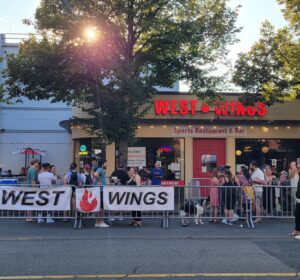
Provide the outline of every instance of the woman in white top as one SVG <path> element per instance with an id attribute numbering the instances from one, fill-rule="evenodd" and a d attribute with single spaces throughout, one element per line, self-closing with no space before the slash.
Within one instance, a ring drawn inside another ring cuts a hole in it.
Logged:
<path id="1" fill-rule="evenodd" d="M 297 169 L 297 165 L 295 161 L 294 161 L 292 162 L 291 162 L 289 170 L 289 177 L 291 184 L 291 202 L 294 207 L 295 205 L 296 197 L 296 193 L 299 180 L 299 174 Z"/>
<path id="2" fill-rule="evenodd" d="M 134 168 L 130 168 L 129 172 L 128 173 L 130 179 L 129 180 L 127 183 L 127 185 L 132 186 L 140 186 L 141 184 L 141 177 L 137 174 L 137 170 Z M 133 219 L 130 223 L 129 226 L 135 227 L 139 227 L 143 225 L 142 224 L 140 217 L 141 217 L 141 211 L 132 211 L 132 215 Z"/>

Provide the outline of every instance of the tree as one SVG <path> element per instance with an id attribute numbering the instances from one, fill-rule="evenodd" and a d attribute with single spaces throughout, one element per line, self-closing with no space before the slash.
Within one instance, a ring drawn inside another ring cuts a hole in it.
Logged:
<path id="1" fill-rule="evenodd" d="M 298 34 L 299 28 L 298 22 L 296 19 L 296 14 L 299 18 L 300 10 L 300 1 L 279 0 L 280 3 L 285 3 L 287 7 L 283 10 L 287 19 L 289 19 L 289 25 L 276 31 L 272 25 L 267 21 L 262 24 L 260 39 L 254 44 L 249 52 L 240 54 L 236 63 L 233 78 L 233 82 L 242 88 L 245 92 L 241 99 L 246 103 L 252 103 L 258 101 L 263 101 L 270 105 L 279 102 L 296 98 L 300 92 L 300 39 Z M 296 5 L 298 2 L 298 12 L 296 12 Z M 290 13 L 290 9 L 294 11 L 294 14 Z"/>
<path id="2" fill-rule="evenodd" d="M 299 32 L 300 30 L 300 1 L 298 0 L 277 0 L 278 3 L 282 5 L 284 5 L 284 7 L 282 10 L 285 18 L 289 23 L 291 27 L 293 27 L 296 32 Z"/>
<path id="3" fill-rule="evenodd" d="M 186 80 L 191 86 L 191 92 L 206 100 L 214 100 L 218 94 L 219 78 L 211 74 L 213 64 L 225 56 L 227 46 L 235 41 L 235 33 L 239 31 L 235 26 L 237 10 L 232 10 L 226 6 L 227 0 L 131 0 L 124 1 L 106 0 L 54 0 L 50 1 L 42 0 L 40 6 L 36 11 L 34 22 L 26 22 L 34 25 L 40 36 L 33 36 L 22 43 L 18 55 L 9 55 L 5 72 L 6 81 L 5 88 L 8 94 L 8 100 L 18 100 L 23 96 L 36 100 L 50 99 L 54 102 L 64 101 L 79 107 L 88 114 L 88 118 L 75 120 L 84 124 L 87 131 L 100 137 L 107 143 L 116 142 L 123 151 L 127 151 L 127 144 L 132 142 L 139 122 L 145 116 L 152 98 L 157 91 L 155 86 L 170 87 L 178 80 Z M 87 27 L 96 40 L 90 40 L 82 35 Z M 126 162 L 126 152 L 122 152 L 122 161 Z"/>

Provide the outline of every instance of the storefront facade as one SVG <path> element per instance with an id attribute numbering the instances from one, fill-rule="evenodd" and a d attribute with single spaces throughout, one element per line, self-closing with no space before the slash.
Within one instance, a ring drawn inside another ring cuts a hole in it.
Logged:
<path id="1" fill-rule="evenodd" d="M 248 165 L 251 160 L 257 160 L 261 165 L 266 164 L 274 166 L 278 171 L 286 170 L 290 161 L 297 161 L 300 165 L 300 101 L 296 100 L 268 107 L 264 103 L 259 103 L 246 107 L 238 102 L 238 94 L 224 94 L 222 100 L 210 105 L 196 100 L 195 96 L 189 94 L 175 93 L 164 93 L 156 96 L 153 101 L 153 106 L 138 128 L 136 134 L 137 142 L 129 150 L 129 165 L 152 167 L 157 160 L 165 170 L 165 179 L 179 181 L 184 184 L 191 178 L 209 178 L 212 167 L 228 164 L 234 173 L 241 165 Z M 96 139 L 87 135 L 81 126 L 73 125 L 71 129 L 74 149 L 74 160 L 81 164 L 91 156 L 106 156 L 109 162 L 107 171 L 109 175 L 112 172 L 118 159 L 118 151 L 114 144 L 105 146 Z M 73 109 L 73 116 L 82 116 L 83 112 Z"/>

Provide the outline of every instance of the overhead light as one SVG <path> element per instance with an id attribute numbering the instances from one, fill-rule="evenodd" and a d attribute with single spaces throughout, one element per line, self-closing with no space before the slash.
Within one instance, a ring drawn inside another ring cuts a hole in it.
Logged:
<path id="1" fill-rule="evenodd" d="M 236 152 L 236 156 L 241 156 L 242 152 L 241 150 L 236 150 L 235 154 Z"/>

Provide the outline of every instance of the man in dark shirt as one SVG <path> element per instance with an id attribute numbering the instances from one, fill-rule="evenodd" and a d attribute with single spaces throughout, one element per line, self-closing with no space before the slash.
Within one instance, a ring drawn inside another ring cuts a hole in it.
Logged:
<path id="1" fill-rule="evenodd" d="M 127 183 L 129 180 L 130 179 L 127 173 L 124 169 L 124 166 L 121 162 L 118 166 L 117 170 L 113 171 L 110 177 L 112 180 L 114 176 L 115 177 L 119 180 L 121 185 L 127 185 Z"/>

